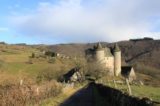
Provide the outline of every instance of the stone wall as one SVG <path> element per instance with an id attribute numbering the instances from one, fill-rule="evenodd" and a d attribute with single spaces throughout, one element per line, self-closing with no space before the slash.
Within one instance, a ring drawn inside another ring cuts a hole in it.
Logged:
<path id="1" fill-rule="evenodd" d="M 114 76 L 114 57 L 112 56 L 110 57 L 105 57 L 104 61 L 105 65 L 105 67 L 109 69 L 110 73 L 108 73 L 112 76 Z"/>
<path id="2" fill-rule="evenodd" d="M 121 52 L 119 50 L 118 52 L 114 52 L 114 69 L 115 67 L 114 71 L 116 76 L 118 76 L 121 72 Z"/>
<path id="3" fill-rule="evenodd" d="M 104 50 L 103 49 L 101 50 L 97 50 L 95 56 L 97 57 L 95 57 L 97 61 L 100 61 L 100 63 L 103 59 L 104 61 L 105 53 L 104 55 Z"/>
<path id="4" fill-rule="evenodd" d="M 96 89 L 99 95 L 104 98 L 105 102 L 109 104 L 113 104 L 110 106 L 160 106 L 160 104 L 158 104 L 152 101 L 148 98 L 141 98 L 129 96 L 129 95 L 122 92 L 116 89 L 105 86 L 101 84 L 98 84 L 92 83 L 89 85 L 95 88 L 93 89 Z"/>

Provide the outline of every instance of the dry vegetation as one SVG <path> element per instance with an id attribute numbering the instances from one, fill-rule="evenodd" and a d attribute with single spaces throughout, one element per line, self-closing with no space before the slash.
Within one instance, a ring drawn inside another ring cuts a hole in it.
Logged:
<path id="1" fill-rule="evenodd" d="M 67 60 L 57 59 L 53 61 L 47 58 L 30 58 L 30 57 L 33 52 L 37 52 L 38 50 L 34 48 L 25 46 L 9 45 L 0 45 L 2 47 L 0 51 L 0 102 L 0 106 L 18 106 L 35 105 L 39 105 L 43 101 L 46 99 L 53 97 L 53 98 L 61 93 L 62 89 L 62 85 L 56 81 L 57 78 L 59 74 L 69 70 L 72 66 L 73 67 L 74 63 L 69 60 Z M 33 63 L 31 63 L 27 62 L 29 61 Z"/>
<path id="2" fill-rule="evenodd" d="M 49 105 L 53 106 L 57 106 L 59 102 L 62 102 L 67 98 L 74 92 L 77 90 L 75 89 L 70 89 L 66 91 L 72 90 L 70 92 L 65 92 L 61 89 L 63 88 L 61 84 L 56 81 L 57 78 L 71 69 L 76 66 L 84 65 L 83 64 L 84 62 L 80 60 L 70 59 L 63 59 L 59 58 L 57 59 L 41 57 L 39 58 L 29 58 L 31 57 L 33 52 L 37 52 L 38 50 L 42 48 L 37 46 L 35 47 L 30 46 L 8 45 L 0 45 L 0 106 L 18 106 L 35 105 L 39 105 L 44 103 L 44 105 Z M 160 75 L 159 71 L 157 67 L 153 68 L 154 64 L 151 66 L 146 67 L 145 64 L 142 68 L 140 64 L 135 66 L 140 70 L 136 70 L 142 74 L 137 74 L 140 79 L 140 80 L 144 80 L 149 85 L 159 85 L 159 75 Z M 141 96 L 145 95 L 145 93 L 149 92 L 147 96 L 152 96 L 157 100 L 160 98 L 158 92 L 159 88 L 154 87 L 146 86 L 140 88 L 136 86 L 133 86 L 136 96 Z M 59 51 L 63 50 L 63 52 L 68 52 L 68 54 L 74 53 L 75 50 L 77 54 L 73 55 L 76 56 L 80 53 L 84 52 L 83 50 L 87 48 L 93 46 L 89 44 L 90 45 L 84 46 L 86 45 L 79 46 L 81 45 L 75 45 L 77 46 L 71 45 L 67 46 L 63 47 L 65 45 L 60 45 L 61 49 L 57 48 L 60 46 L 56 46 L 56 49 Z M 121 47 L 125 47 L 126 45 L 121 43 Z M 76 47 L 76 50 L 72 48 L 72 46 Z M 70 49 L 69 50 L 65 50 L 66 47 Z M 122 49 L 125 53 L 126 50 L 122 48 Z M 139 62 L 142 58 L 138 58 Z M 135 61 L 130 62 L 134 64 Z M 132 51 L 128 51 L 129 54 Z M 132 56 L 128 55 L 128 58 Z M 23 84 L 19 84 L 22 83 L 23 81 Z M 38 47 L 38 49 L 35 48 Z M 78 51 L 80 50 L 81 52 Z M 111 78 L 107 79 L 108 80 Z"/>
<path id="3" fill-rule="evenodd" d="M 122 52 L 122 61 L 123 65 L 129 64 L 134 66 L 136 73 L 140 73 L 145 75 L 150 76 L 150 82 L 147 81 L 147 83 L 153 85 L 153 84 L 151 83 L 155 83 L 154 85 L 160 85 L 160 64 L 160 44 L 160 40 L 152 40 L 140 39 L 142 40 L 124 41 L 118 42 L 118 46 L 119 45 Z M 78 56 L 85 56 L 85 50 L 88 48 L 92 48 L 95 43 L 91 43 L 87 44 L 71 44 L 57 45 L 47 46 L 47 48 L 64 54 Z M 103 46 L 112 47 L 114 46 L 114 43 L 109 43 L 103 42 L 101 43 Z M 141 76 L 144 77 L 140 79 L 146 79 L 145 76 Z"/>
<path id="4" fill-rule="evenodd" d="M 16 84 L 12 84 L 0 85 L 0 105 L 3 106 L 22 106 L 39 104 L 44 100 L 51 97 L 54 97 L 61 93 L 62 86 L 60 84 L 55 81 L 50 81 L 52 82 L 46 82 L 43 84 L 42 85 L 32 84 L 31 83 L 22 85 Z"/>

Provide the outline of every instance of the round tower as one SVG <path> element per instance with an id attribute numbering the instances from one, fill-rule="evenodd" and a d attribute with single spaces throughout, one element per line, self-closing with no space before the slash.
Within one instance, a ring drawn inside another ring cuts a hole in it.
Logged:
<path id="1" fill-rule="evenodd" d="M 114 70 L 115 76 L 118 76 L 121 72 L 121 51 L 117 43 L 116 42 L 114 49 Z"/>
<path id="2" fill-rule="evenodd" d="M 95 57 L 97 61 L 102 61 L 104 59 L 105 55 L 104 50 L 101 44 L 99 43 L 98 43 L 95 53 Z"/>

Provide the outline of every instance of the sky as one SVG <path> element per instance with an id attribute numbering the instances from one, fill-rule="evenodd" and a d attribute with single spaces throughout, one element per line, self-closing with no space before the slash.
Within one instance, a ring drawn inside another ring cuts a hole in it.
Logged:
<path id="1" fill-rule="evenodd" d="M 4 41 L 8 43 L 16 43 L 39 44 L 48 44 L 71 43 L 86 43 L 103 41 L 108 42 L 114 42 L 123 40 L 127 40 L 135 38 L 151 37 L 155 39 L 160 39 L 160 0 L 0 0 L 0 41 Z"/>

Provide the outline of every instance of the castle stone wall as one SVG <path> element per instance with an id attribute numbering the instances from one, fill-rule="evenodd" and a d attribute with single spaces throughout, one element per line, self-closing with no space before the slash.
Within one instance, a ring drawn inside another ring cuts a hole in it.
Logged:
<path id="1" fill-rule="evenodd" d="M 105 57 L 104 61 L 105 61 L 106 68 L 108 68 L 110 72 L 109 74 L 112 75 L 114 75 L 114 57 L 113 56 L 111 57 Z"/>
<path id="2" fill-rule="evenodd" d="M 121 52 L 120 51 L 116 51 L 115 53 L 114 51 L 114 68 L 115 76 L 118 76 L 121 72 Z"/>
<path id="3" fill-rule="evenodd" d="M 98 50 L 97 52 L 96 50 L 96 53 L 95 57 L 96 55 L 96 60 L 99 61 L 103 61 L 105 56 L 104 51 L 105 50 Z"/>

